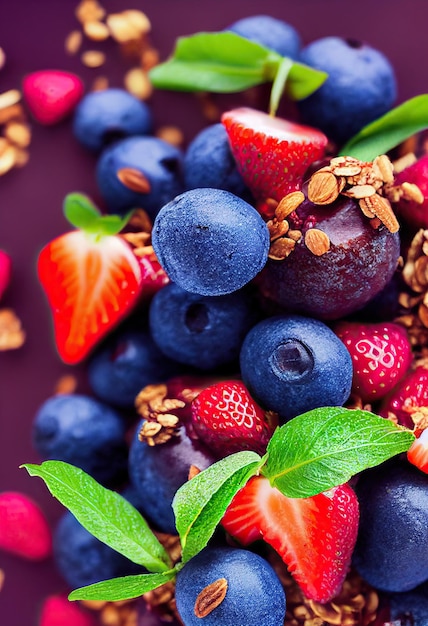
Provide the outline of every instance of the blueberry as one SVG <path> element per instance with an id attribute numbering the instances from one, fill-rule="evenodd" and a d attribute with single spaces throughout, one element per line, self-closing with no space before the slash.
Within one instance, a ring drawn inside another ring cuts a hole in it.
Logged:
<path id="1" fill-rule="evenodd" d="M 236 163 L 233 157 L 225 128 L 220 122 L 207 127 L 198 134 L 189 145 L 184 156 L 184 183 L 187 190 L 205 187 L 223 189 L 241 197 L 249 197 L 249 192 L 237 168 Z"/>
<path id="2" fill-rule="evenodd" d="M 115 577 L 141 573 L 145 571 L 143 567 L 133 563 L 125 557 L 97 539 L 79 523 L 69 510 L 61 518 L 54 532 L 53 543 L 54 560 L 57 568 L 64 579 L 70 587 L 77 588 Z"/>
<path id="3" fill-rule="evenodd" d="M 286 602 L 284 590 L 278 577 L 269 563 L 260 556 L 247 550 L 232 548 L 206 548 L 186 563 L 177 575 L 176 586 L 176 600 L 178 613 L 186 626 L 197 626 L 202 623 L 206 626 L 233 626 L 237 625 L 254 626 L 283 626 L 285 616 Z M 198 614 L 198 609 L 203 611 L 203 602 L 198 602 L 198 597 L 201 592 L 216 581 L 226 587 L 224 599 L 207 614 Z"/>
<path id="4" fill-rule="evenodd" d="M 299 60 L 305 64 L 328 73 L 328 77 L 324 84 L 310 96 L 297 104 L 303 122 L 318 127 L 332 140 L 341 144 L 354 135 L 363 127 L 389 111 L 395 102 L 397 93 L 394 69 L 387 58 L 379 51 L 368 45 L 356 40 L 337 37 L 325 37 L 311 43 L 302 50 Z"/>
<path id="5" fill-rule="evenodd" d="M 136 135 L 145 135 L 150 133 L 153 125 L 151 111 L 147 105 L 125 90 L 117 88 L 111 88 L 100 91 L 92 92 L 85 95 L 76 108 L 73 124 L 73 131 L 75 136 L 82 145 L 91 150 L 98 152 L 114 141 L 126 137 Z"/>
<path id="6" fill-rule="evenodd" d="M 127 458 L 127 445 L 125 439 L 125 425 L 121 416 L 108 406 L 88 396 L 75 394 L 60 394 L 47 399 L 40 407 L 34 419 L 32 435 L 34 447 L 43 459 L 52 459 L 64 461 L 81 468 L 101 483 L 118 482 L 126 476 Z"/>
<path id="7" fill-rule="evenodd" d="M 249 204 L 242 199 L 227 191 L 208 188 L 187 191 L 163 207 L 156 218 L 152 233 L 152 243 L 159 261 L 171 280 L 187 291 L 204 295 L 214 296 L 227 294 L 238 290 L 253 279 L 266 263 L 269 246 L 269 234 L 266 224 L 258 212 Z"/>
<path id="8" fill-rule="evenodd" d="M 247 333 L 258 319 L 252 298 L 243 290 L 222 296 L 202 296 L 188 292 L 172 283 L 159 291 L 152 300 L 149 313 L 151 330 L 154 341 L 167 356 L 190 366 L 198 367 L 203 370 L 211 370 L 238 360 L 241 345 Z"/>
<path id="9" fill-rule="evenodd" d="M 425 584 L 412 591 L 408 592 L 391 594 L 388 599 L 390 608 L 390 618 L 399 626 L 428 626 L 428 585 Z"/>
<path id="10" fill-rule="evenodd" d="M 111 335 L 94 354 L 88 361 L 88 380 L 93 392 L 100 400 L 118 407 L 127 408 L 132 408 L 136 397 L 144 386 L 159 383 L 177 374 L 179 366 L 164 355 L 153 340 L 149 332 L 125 329 Z"/>
<path id="11" fill-rule="evenodd" d="M 379 590 L 391 592 L 407 592 L 428 580 L 428 476 L 406 463 L 393 462 L 383 465 L 362 475 L 356 485 L 356 491 L 360 506 L 360 521 L 358 537 L 353 557 L 353 563 L 359 574 L 371 585 Z"/>
<path id="12" fill-rule="evenodd" d="M 252 394 L 266 409 L 277 411 L 282 422 L 305 412 L 323 406 L 342 406 L 349 396 L 352 384 L 352 361 L 349 352 L 330 328 L 320 321 L 296 315 L 273 316 L 260 322 L 251 329 L 243 342 L 240 358 L 242 380 Z"/>
<path id="13" fill-rule="evenodd" d="M 130 447 L 129 460 L 129 474 L 131 483 L 140 496 L 140 504 L 139 509 L 147 520 L 162 532 L 176 534 L 175 519 L 171 504 L 174 496 L 179 487 L 188 480 L 190 467 L 193 465 L 202 470 L 209 466 L 216 460 L 208 450 L 198 443 L 190 439 L 182 426 L 177 436 L 164 443 L 152 446 L 138 440 L 138 434 L 143 421 L 137 428 Z"/>
<path id="14" fill-rule="evenodd" d="M 297 59 L 301 45 L 301 41 L 300 36 L 294 27 L 287 23 L 270 15 L 254 15 L 243 18 L 235 22 L 226 29 L 266 47 L 276 52 L 282 56 L 289 57 L 293 59 Z"/>
<path id="15" fill-rule="evenodd" d="M 179 149 L 156 137 L 136 137 L 127 138 L 116 142 L 104 150 L 101 154 L 96 167 L 96 179 L 101 194 L 110 212 L 122 214 L 133 208 L 139 207 L 145 209 L 153 220 L 161 207 L 183 191 L 182 168 L 183 154 Z M 145 192 L 135 191 L 121 182 L 118 177 L 118 172 L 124 168 L 130 168 L 137 171 L 146 179 L 149 189 Z"/>

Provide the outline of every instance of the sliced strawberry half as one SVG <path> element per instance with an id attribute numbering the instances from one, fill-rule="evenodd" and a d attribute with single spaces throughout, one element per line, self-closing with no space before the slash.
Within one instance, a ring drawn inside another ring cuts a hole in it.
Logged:
<path id="1" fill-rule="evenodd" d="M 49 243 L 42 250 L 38 259 L 38 275 L 49 302 L 53 317 L 56 346 L 63 361 L 69 364 L 74 364 L 84 359 L 96 344 L 121 320 L 131 311 L 140 296 L 142 285 L 141 266 L 129 246 L 120 236 L 104 234 L 96 234 L 97 227 L 103 225 L 102 217 L 97 213 L 93 220 L 86 219 L 87 230 L 75 230 L 60 236 Z M 117 228 L 121 228 L 123 221 L 117 216 L 118 221 Z M 108 219 L 109 230 L 114 220 Z M 83 200 L 78 210 L 85 204 Z"/>
<path id="2" fill-rule="evenodd" d="M 328 140 L 320 130 L 275 117 L 266 113 L 245 107 L 241 107 L 224 113 L 221 120 L 227 132 L 232 152 L 239 171 L 260 207 L 269 198 L 279 201 L 286 195 L 301 188 L 306 170 L 315 161 L 323 157 Z M 272 217 L 267 213 L 265 217 Z"/>
<path id="3" fill-rule="evenodd" d="M 421 432 L 419 437 L 415 439 L 413 443 L 409 449 L 407 453 L 407 457 L 410 463 L 414 465 L 423 472 L 428 474 L 428 427 Z"/>
<path id="4" fill-rule="evenodd" d="M 222 525 L 229 534 L 245 545 L 261 538 L 277 551 L 307 598 L 320 602 L 327 602 L 339 593 L 349 568 L 358 530 L 359 510 L 357 496 L 346 483 L 310 498 L 288 498 L 277 489 L 271 486 L 267 478 L 255 475 L 235 496 L 222 519 Z"/>

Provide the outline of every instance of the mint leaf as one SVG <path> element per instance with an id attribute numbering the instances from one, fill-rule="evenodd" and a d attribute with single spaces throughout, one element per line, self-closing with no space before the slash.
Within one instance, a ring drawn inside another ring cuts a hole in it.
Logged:
<path id="1" fill-rule="evenodd" d="M 77 589 L 71 592 L 68 597 L 69 600 L 102 600 L 111 602 L 136 598 L 147 592 L 156 588 L 175 578 L 175 570 L 161 574 L 144 574 L 120 577 L 99 582 Z"/>
<path id="2" fill-rule="evenodd" d="M 377 156 L 387 152 L 412 135 L 428 128 L 428 94 L 423 94 L 408 100 L 390 111 L 365 127 L 345 144 L 339 154 L 347 156 L 351 156 L 364 161 L 371 161 Z"/>
<path id="3" fill-rule="evenodd" d="M 176 519 L 176 526 L 181 539 L 182 551 L 182 559 L 185 563 L 206 546 L 235 494 L 247 481 L 251 476 L 257 473 L 262 461 L 261 457 L 257 453 L 250 451 L 242 451 L 224 458 L 210 466 L 180 487 L 173 500 L 173 508 Z"/>
<path id="4" fill-rule="evenodd" d="M 234 33 L 225 31 L 216 33 L 200 33 L 187 37 L 178 38 L 172 58 L 154 67 L 149 74 L 152 84 L 158 88 L 183 91 L 204 91 L 221 93 L 238 92 L 260 84 L 273 81 L 281 67 L 283 73 L 286 62 L 291 65 L 288 77 L 280 77 L 273 100 L 278 102 L 284 88 L 285 78 L 287 78 L 286 89 L 288 96 L 293 99 L 300 99 L 308 96 L 326 80 L 327 74 L 282 57 L 274 51 Z"/>
<path id="5" fill-rule="evenodd" d="M 77 228 L 84 230 L 91 227 L 100 218 L 100 212 L 88 197 L 82 194 L 76 192 L 68 194 L 65 198 L 63 210 L 66 218 L 70 223 Z"/>
<path id="6" fill-rule="evenodd" d="M 375 466 L 400 453 L 408 450 L 415 437 L 411 432 L 397 426 L 388 420 L 363 410 L 352 410 L 339 407 L 324 407 L 310 411 L 291 420 L 275 431 L 268 445 L 266 461 L 260 472 L 286 496 L 296 498 L 309 497 L 346 482 L 355 474 L 367 468 Z"/>
<path id="7" fill-rule="evenodd" d="M 27 464 L 23 465 L 31 476 L 37 476 L 43 479 L 52 495 L 68 508 L 82 525 L 97 538 L 132 561 L 145 567 L 152 572 L 162 572 L 170 569 L 171 565 L 169 556 L 138 511 L 119 494 L 105 488 L 82 470 L 62 461 L 45 461 L 41 465 Z"/>
<path id="8" fill-rule="evenodd" d="M 116 235 L 125 227 L 133 213 L 133 210 L 129 211 L 124 217 L 116 214 L 103 215 L 87 196 L 79 193 L 69 193 L 64 200 L 64 213 L 67 220 L 75 227 L 89 234 L 100 236 Z"/>
<path id="9" fill-rule="evenodd" d="M 164 63 L 156 66 L 150 72 L 150 80 L 155 87 L 174 90 L 187 91 L 233 92 L 240 91 L 273 79 L 277 66 L 281 59 L 280 55 L 267 49 L 260 45 L 231 32 L 220 33 L 200 33 L 187 37 L 178 38 L 172 58 Z"/>
<path id="10" fill-rule="evenodd" d="M 103 235 L 110 236 L 115 235 L 121 231 L 126 225 L 133 214 L 133 210 L 132 210 L 122 217 L 119 215 L 114 214 L 108 215 L 104 215 L 100 216 L 96 225 L 97 230 L 96 231 L 99 235 Z"/>
<path id="11" fill-rule="evenodd" d="M 301 63 L 293 62 L 288 76 L 285 90 L 288 97 L 293 100 L 301 100 L 307 97 L 317 90 L 324 83 L 328 76 L 326 72 L 314 69 Z"/>

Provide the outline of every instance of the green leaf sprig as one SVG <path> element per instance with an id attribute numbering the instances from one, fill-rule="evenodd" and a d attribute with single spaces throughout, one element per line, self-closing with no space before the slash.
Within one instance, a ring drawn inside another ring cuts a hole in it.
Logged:
<path id="1" fill-rule="evenodd" d="M 263 46 L 232 32 L 202 33 L 178 38 L 171 58 L 153 68 L 149 75 L 153 86 L 157 88 L 190 92 L 205 91 L 220 93 L 238 92 L 264 83 L 273 82 L 274 86 L 271 97 L 270 112 L 274 116 L 284 90 L 289 98 L 296 100 L 303 99 L 318 89 L 327 78 L 327 74 L 286 58 Z"/>
<path id="2" fill-rule="evenodd" d="M 65 198 L 63 208 L 64 214 L 67 220 L 75 227 L 96 238 L 115 235 L 119 233 L 127 224 L 133 212 L 132 210 L 124 216 L 113 214 L 107 215 L 103 215 L 87 196 L 77 192 L 68 194 Z"/>
<path id="3" fill-rule="evenodd" d="M 340 151 L 340 155 L 353 157 L 365 161 L 371 161 L 377 156 L 387 152 L 414 134 L 428 128 L 428 94 L 423 94 L 414 97 L 395 107 L 379 118 L 366 126 L 345 144 Z"/>
<path id="4" fill-rule="evenodd" d="M 42 477 L 53 496 L 71 511 L 82 525 L 96 537 L 134 562 L 147 568 L 150 573 L 122 577 L 93 584 L 74 591 L 68 596 L 73 600 L 100 600 L 117 601 L 136 597 L 174 579 L 180 568 L 207 545 L 237 491 L 243 487 L 252 475 L 262 474 L 271 484 L 289 498 L 307 498 L 347 482 L 355 474 L 408 450 L 415 438 L 412 432 L 368 411 L 335 407 L 323 407 L 308 412 L 293 419 L 275 430 L 263 457 L 252 451 L 242 451 L 224 458 L 210 466 L 180 487 L 173 500 L 173 508 L 182 548 L 182 560 L 173 566 L 169 556 L 139 512 L 120 495 L 100 485 L 82 470 L 60 461 L 45 461 L 41 465 L 23 464 L 31 476 Z"/>

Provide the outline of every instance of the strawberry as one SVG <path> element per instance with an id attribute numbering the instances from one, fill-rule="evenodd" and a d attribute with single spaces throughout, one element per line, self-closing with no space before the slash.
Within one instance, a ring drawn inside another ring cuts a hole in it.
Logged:
<path id="1" fill-rule="evenodd" d="M 406 373 L 412 361 L 412 351 L 406 330 L 401 326 L 392 322 L 385 322 L 367 324 L 343 321 L 338 323 L 334 328 L 335 332 L 345 345 L 351 355 L 353 363 L 353 375 L 352 392 L 361 398 L 363 402 L 370 402 L 383 398 L 400 380 Z"/>
<path id="2" fill-rule="evenodd" d="M 152 248 L 150 251 L 150 249 L 144 254 L 138 255 L 137 258 L 140 265 L 144 295 L 149 298 L 155 294 L 160 289 L 170 282 L 169 277 L 161 266 Z"/>
<path id="3" fill-rule="evenodd" d="M 224 113 L 221 120 L 227 132 L 232 152 L 238 168 L 246 184 L 259 204 L 259 210 L 267 217 L 272 217 L 272 210 L 264 203 L 268 199 L 279 201 L 290 192 L 300 190 L 306 170 L 315 161 L 323 157 L 328 138 L 317 129 L 274 117 L 266 113 L 249 108 L 241 107 Z"/>
<path id="4" fill-rule="evenodd" d="M 394 204 L 394 208 L 399 218 L 414 228 L 419 229 L 428 229 L 428 155 L 424 155 L 420 159 L 397 174 L 393 185 L 400 186 L 404 183 L 415 185 L 419 188 L 419 193 L 414 188 L 410 194 L 406 188 L 401 188 L 404 192 L 398 202 Z"/>
<path id="5" fill-rule="evenodd" d="M 379 411 L 380 415 L 387 417 L 393 416 L 399 424 L 408 428 L 412 428 L 418 425 L 420 417 L 426 416 L 426 424 L 428 427 L 428 369 L 421 364 L 407 373 L 394 388 L 388 396 L 384 398 Z"/>
<path id="6" fill-rule="evenodd" d="M 43 560 L 51 555 L 52 547 L 52 538 L 50 529 L 43 513 L 39 506 L 30 498 L 24 494 L 19 492 L 8 491 L 0 493 L 0 548 L 8 552 L 29 560 L 36 561 Z"/>
<path id="7" fill-rule="evenodd" d="M 407 452 L 407 457 L 409 462 L 414 465 L 423 472 L 428 474 L 428 428 L 425 428 L 420 434 L 414 441 L 411 446 Z"/>
<path id="8" fill-rule="evenodd" d="M 82 230 L 73 230 L 58 237 L 47 244 L 40 253 L 37 265 L 39 278 L 48 299 L 53 317 L 56 346 L 59 354 L 65 363 L 74 364 L 84 359 L 99 341 L 130 312 L 139 299 L 142 287 L 141 267 L 127 242 L 115 233 L 122 229 L 129 217 L 101 216 L 87 198 L 78 194 L 70 194 L 65 200 L 65 212 L 74 225 L 82 224 Z"/>
<path id="9" fill-rule="evenodd" d="M 267 478 L 255 475 L 234 497 L 222 520 L 222 525 L 229 534 L 243 544 L 247 545 L 258 539 L 262 539 L 277 551 L 307 598 L 323 603 L 330 600 L 339 593 L 348 570 L 357 535 L 359 516 L 358 500 L 352 489 L 345 484 L 308 498 L 288 498 L 277 489 L 271 486 Z"/>
<path id="10" fill-rule="evenodd" d="M 65 595 L 49 595 L 44 601 L 41 610 L 40 618 L 39 622 L 40 626 L 95 626 L 95 620 L 91 614 L 81 609 L 79 605 L 74 602 L 69 601 Z"/>
<path id="11" fill-rule="evenodd" d="M 35 120 L 41 124 L 49 125 L 57 123 L 69 115 L 83 96 L 84 88 L 82 80 L 75 74 L 58 70 L 40 70 L 24 77 L 22 84 L 22 92 L 28 107 Z"/>
<path id="12" fill-rule="evenodd" d="M 0 250 L 0 299 L 1 299 L 9 284 L 11 279 L 12 263 L 11 258 L 8 253 L 1 249 Z"/>
<path id="13" fill-rule="evenodd" d="M 266 453 L 266 447 L 273 433 L 273 428 L 267 419 L 265 411 L 253 400 L 244 384 L 238 380 L 226 380 L 210 386 L 202 390 L 192 403 L 192 425 L 196 434 L 212 450 L 223 457 L 241 450 L 253 450 L 261 454 Z"/>

